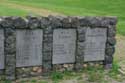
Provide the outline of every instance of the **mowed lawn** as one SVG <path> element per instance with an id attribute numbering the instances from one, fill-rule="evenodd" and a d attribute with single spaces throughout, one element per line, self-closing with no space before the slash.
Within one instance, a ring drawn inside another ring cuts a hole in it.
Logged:
<path id="1" fill-rule="evenodd" d="M 41 13 L 36 12 L 34 11 L 35 9 L 28 10 L 24 7 L 27 6 L 30 8 L 46 9 L 47 11 L 50 10 L 53 12 L 55 12 L 60 13 L 65 15 L 80 16 L 117 16 L 119 21 L 117 27 L 118 25 L 118 34 L 125 35 L 125 4 L 125 0 L 0 0 L 0 15 L 5 15 L 20 16 L 24 16 L 28 14 L 40 15 Z M 17 7 L 16 9 L 16 6 L 12 6 L 12 4 L 15 5 L 20 5 L 23 7 Z M 11 6 L 9 5 L 7 4 L 11 4 Z"/>

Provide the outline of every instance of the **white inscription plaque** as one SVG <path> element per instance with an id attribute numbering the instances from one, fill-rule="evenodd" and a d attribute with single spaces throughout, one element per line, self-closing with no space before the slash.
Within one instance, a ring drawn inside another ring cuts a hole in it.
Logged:
<path id="1" fill-rule="evenodd" d="M 57 64 L 70 63 L 74 63 L 75 61 L 75 56 L 76 42 L 76 30 L 74 29 L 55 29 L 53 35 L 53 64 Z"/>
<path id="2" fill-rule="evenodd" d="M 4 53 L 4 30 L 0 29 L 0 69 L 4 69 L 4 58 L 5 60 Z"/>
<path id="3" fill-rule="evenodd" d="M 42 63 L 42 47 L 43 35 L 43 31 L 40 29 L 36 29 L 38 30 L 16 30 L 16 65 L 17 67 L 30 66 L 34 66 L 41 65 Z"/>
<path id="4" fill-rule="evenodd" d="M 85 48 L 84 61 L 97 61 L 104 60 L 105 52 L 105 48 L 107 36 L 107 29 L 105 28 L 87 28 L 87 30 L 85 36 L 86 37 L 85 44 Z"/>

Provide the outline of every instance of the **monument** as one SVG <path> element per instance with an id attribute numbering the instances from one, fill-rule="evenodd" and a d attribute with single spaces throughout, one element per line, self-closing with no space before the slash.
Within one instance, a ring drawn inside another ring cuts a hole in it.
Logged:
<path id="1" fill-rule="evenodd" d="M 115 17 L 66 17 L 56 16 L 40 17 L 36 17 L 28 16 L 27 18 L 17 17 L 1 17 L 0 20 L 0 74 L 4 75 L 8 80 L 15 80 L 16 78 L 29 77 L 35 76 L 48 75 L 53 71 L 60 69 L 64 71 L 67 70 L 74 70 L 74 69 L 79 71 L 83 66 L 85 64 L 93 63 L 95 62 L 99 64 L 104 66 L 104 68 L 112 68 L 113 61 L 113 57 L 115 50 L 116 38 L 115 40 L 117 18 Z"/>

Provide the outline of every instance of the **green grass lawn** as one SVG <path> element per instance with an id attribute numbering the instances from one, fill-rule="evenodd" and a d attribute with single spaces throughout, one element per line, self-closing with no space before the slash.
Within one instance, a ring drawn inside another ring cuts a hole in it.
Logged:
<path id="1" fill-rule="evenodd" d="M 13 8 L 3 5 L 0 3 L 0 16 L 24 16 L 28 14 L 28 12 L 20 9 Z"/>
<path id="2" fill-rule="evenodd" d="M 125 35 L 125 10 L 124 12 L 125 6 L 125 0 L 1 0 L 5 3 L 16 3 L 16 4 L 38 8 L 42 8 L 52 10 L 54 12 L 58 12 L 66 15 L 77 16 L 117 16 L 119 20 L 118 24 L 118 28 L 117 30 L 119 34 Z M 3 6 L 5 7 L 1 7 L 1 4 L 0 6 L 0 15 L 18 15 L 23 16 L 27 14 L 27 11 L 24 11 L 20 9 L 12 9 L 14 8 Z M 1 3 L 2 5 L 2 2 Z M 5 11 L 6 10 L 8 11 Z"/>

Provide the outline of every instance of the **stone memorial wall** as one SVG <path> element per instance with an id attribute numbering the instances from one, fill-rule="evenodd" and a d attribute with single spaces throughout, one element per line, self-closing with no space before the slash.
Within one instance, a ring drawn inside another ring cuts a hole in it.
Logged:
<path id="1" fill-rule="evenodd" d="M 33 76 L 47 76 L 49 75 L 51 71 L 60 70 L 58 71 L 72 70 L 76 70 L 78 71 L 84 67 L 83 65 L 87 63 L 98 63 L 104 65 L 105 68 L 110 68 L 112 67 L 113 59 L 113 55 L 115 51 L 115 47 L 116 41 L 115 37 L 116 33 L 116 28 L 117 18 L 115 17 L 67 17 L 55 16 L 41 17 L 37 17 L 27 16 L 26 18 L 18 17 L 0 17 L 0 75 L 4 75 L 8 80 L 14 80 L 18 78 L 28 77 Z"/>

